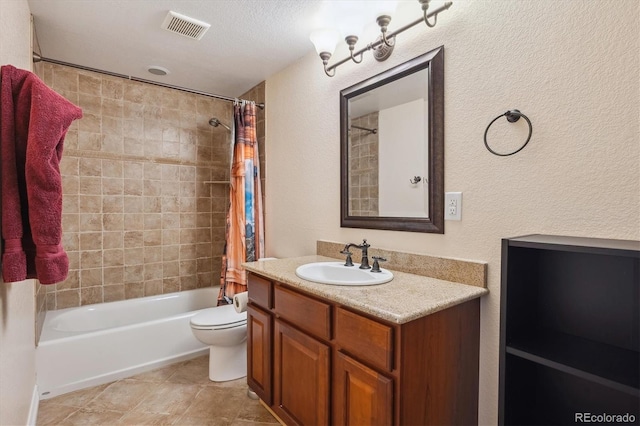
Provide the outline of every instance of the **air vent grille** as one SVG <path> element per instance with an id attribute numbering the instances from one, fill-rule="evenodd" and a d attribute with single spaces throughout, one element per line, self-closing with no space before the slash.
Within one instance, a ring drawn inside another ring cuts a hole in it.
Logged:
<path id="1" fill-rule="evenodd" d="M 188 17 L 172 11 L 169 11 L 162 25 L 162 28 L 175 33 L 197 40 L 201 39 L 210 27 L 210 24 Z"/>

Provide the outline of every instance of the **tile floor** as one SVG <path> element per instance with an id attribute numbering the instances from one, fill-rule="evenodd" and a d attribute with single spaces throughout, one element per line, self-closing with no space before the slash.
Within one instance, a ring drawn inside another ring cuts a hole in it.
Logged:
<path id="1" fill-rule="evenodd" d="M 272 425 L 279 423 L 257 400 L 248 399 L 246 379 L 220 383 L 215 383 L 208 380 L 208 355 L 207 355 L 128 378 L 62 395 L 40 402 L 37 422 L 37 426 L 56 425 L 161 425 L 243 426 Z"/>

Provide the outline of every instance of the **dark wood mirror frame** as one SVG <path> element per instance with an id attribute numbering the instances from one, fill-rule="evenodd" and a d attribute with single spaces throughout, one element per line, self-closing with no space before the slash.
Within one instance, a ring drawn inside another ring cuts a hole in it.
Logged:
<path id="1" fill-rule="evenodd" d="M 341 173 L 341 227 L 361 228 L 444 234 L 444 47 L 441 46 L 433 50 L 345 89 L 340 92 Z M 428 143 L 429 162 L 427 170 L 429 189 L 429 218 L 411 217 L 349 216 L 349 117 L 348 111 L 349 99 L 423 69 L 428 69 Z"/>

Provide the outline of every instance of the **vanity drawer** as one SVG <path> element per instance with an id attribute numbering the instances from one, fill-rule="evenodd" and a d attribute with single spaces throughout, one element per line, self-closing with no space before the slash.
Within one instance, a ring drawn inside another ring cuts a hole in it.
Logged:
<path id="1" fill-rule="evenodd" d="M 296 326 L 326 340 L 331 340 L 330 326 L 331 316 L 331 306 L 327 304 L 282 287 L 276 285 L 274 292 L 275 311 L 277 315 L 287 320 Z"/>
<path id="2" fill-rule="evenodd" d="M 340 308 L 336 308 L 335 323 L 335 341 L 339 346 L 355 356 L 387 371 L 392 371 L 393 367 L 393 328 L 389 326 L 347 310 Z"/>
<path id="3" fill-rule="evenodd" d="M 248 279 L 249 301 L 253 303 L 269 310 L 273 307 L 272 287 L 272 283 L 268 280 L 250 273 Z"/>

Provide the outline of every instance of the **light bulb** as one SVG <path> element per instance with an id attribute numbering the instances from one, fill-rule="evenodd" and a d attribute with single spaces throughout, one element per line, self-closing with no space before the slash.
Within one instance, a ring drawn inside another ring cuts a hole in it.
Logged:
<path id="1" fill-rule="evenodd" d="M 373 16 L 373 20 L 383 15 L 392 16 L 395 11 L 397 7 L 397 0 L 369 0 L 369 11 Z"/>
<path id="2" fill-rule="evenodd" d="M 324 52 L 331 54 L 334 52 L 339 36 L 337 30 L 331 29 L 320 29 L 322 30 L 317 30 L 311 33 L 310 38 L 311 41 L 314 45 L 317 53 L 320 54 Z"/>
<path id="3" fill-rule="evenodd" d="M 361 37 L 365 26 L 371 21 L 370 16 L 367 12 L 367 3 L 360 1 L 348 1 L 340 1 L 335 3 L 336 12 L 336 19 L 337 25 L 343 38 L 349 36 L 354 36 Z"/>

